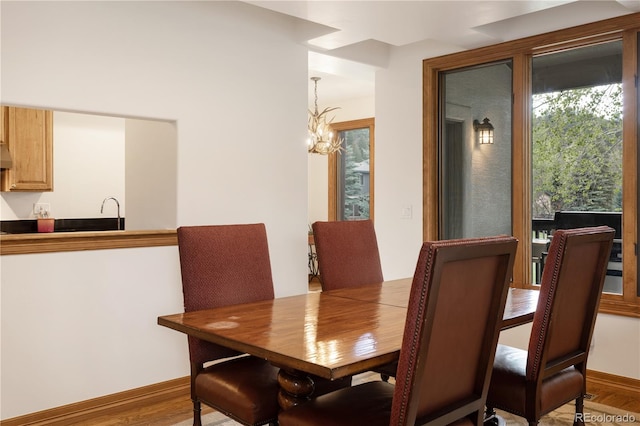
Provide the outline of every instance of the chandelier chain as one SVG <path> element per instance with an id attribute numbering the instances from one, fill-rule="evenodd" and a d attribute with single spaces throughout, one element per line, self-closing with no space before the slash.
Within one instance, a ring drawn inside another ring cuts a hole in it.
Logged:
<path id="1" fill-rule="evenodd" d="M 318 99 L 317 88 L 319 77 L 312 77 L 312 79 L 314 82 L 314 90 L 315 100 L 314 98 L 315 114 L 317 117 L 318 113 Z"/>

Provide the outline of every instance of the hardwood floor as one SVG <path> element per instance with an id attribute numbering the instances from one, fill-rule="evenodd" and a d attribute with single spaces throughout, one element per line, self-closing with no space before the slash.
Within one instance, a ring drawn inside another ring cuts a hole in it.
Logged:
<path id="1" fill-rule="evenodd" d="M 117 413 L 95 417 L 88 421 L 83 420 L 66 424 L 70 425 L 113 426 L 119 425 L 138 426 L 170 426 L 183 421 L 193 418 L 192 403 L 187 393 L 183 396 L 173 397 L 154 404 L 127 409 Z M 214 411 L 211 408 L 203 405 L 202 410 L 203 415 Z"/>
<path id="2" fill-rule="evenodd" d="M 595 384 L 587 384 L 587 392 L 594 396 L 588 400 L 593 402 L 610 406 L 636 413 L 640 413 L 640 395 L 636 392 L 623 389 L 619 389 L 613 390 L 609 387 L 605 387 Z"/>

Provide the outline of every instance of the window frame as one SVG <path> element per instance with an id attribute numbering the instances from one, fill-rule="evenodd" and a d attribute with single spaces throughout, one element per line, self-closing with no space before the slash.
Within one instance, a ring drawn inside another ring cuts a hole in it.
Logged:
<path id="1" fill-rule="evenodd" d="M 531 192 L 531 75 L 530 60 L 535 55 L 555 52 L 615 40 L 623 40 L 623 64 L 622 81 L 624 97 L 623 140 L 623 260 L 623 295 L 603 293 L 599 312 L 636 317 L 640 317 L 640 297 L 637 293 L 637 241 L 638 185 L 637 181 L 638 163 L 638 91 L 636 76 L 638 72 L 638 42 L 640 30 L 640 12 L 616 18 L 435 58 L 423 60 L 423 165 L 423 240 L 438 239 L 439 221 L 439 172 L 438 167 L 440 123 L 439 98 L 439 79 L 442 72 L 509 59 L 513 60 L 512 160 L 512 233 L 520 241 L 513 272 L 513 287 L 538 289 L 531 281 L 531 241 L 532 237 Z"/>
<path id="2" fill-rule="evenodd" d="M 331 127 L 334 132 L 339 132 L 367 128 L 369 129 L 369 219 L 374 220 L 374 198 L 375 154 L 374 150 L 375 130 L 375 119 L 371 117 L 362 119 L 333 123 L 331 123 Z M 334 221 L 338 220 L 338 172 L 339 162 L 338 153 L 331 153 L 328 157 L 328 221 Z"/>

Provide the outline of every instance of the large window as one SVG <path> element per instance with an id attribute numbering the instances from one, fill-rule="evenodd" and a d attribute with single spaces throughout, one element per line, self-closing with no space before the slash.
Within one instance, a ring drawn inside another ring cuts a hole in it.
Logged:
<path id="1" fill-rule="evenodd" d="M 506 134 L 495 124 L 494 146 L 474 147 L 473 155 L 500 156 L 498 152 L 483 149 L 497 147 L 499 138 L 509 138 L 510 155 L 498 169 L 510 169 L 510 186 L 502 184 L 483 185 L 481 200 L 509 199 L 511 220 L 509 232 L 520 241 L 512 280 L 515 287 L 537 288 L 549 238 L 554 229 L 605 224 L 616 228 L 616 237 L 599 311 L 640 317 L 640 291 L 637 279 L 638 262 L 637 255 L 638 168 L 639 98 L 637 80 L 640 52 L 638 47 L 640 26 L 636 14 L 424 61 L 424 210 L 423 227 L 425 240 L 487 234 L 481 229 L 457 229 L 455 222 L 464 223 L 464 216 L 481 216 L 484 210 L 466 200 L 465 174 L 472 170 L 462 154 L 462 162 L 450 156 L 452 134 L 456 135 L 456 122 L 483 119 L 482 108 L 489 109 L 497 104 L 491 100 L 462 120 L 451 116 L 449 104 L 474 107 L 474 88 L 454 101 L 449 100 L 449 78 L 462 72 L 505 64 L 510 72 L 491 74 L 492 79 L 474 83 L 469 79 L 469 87 L 493 85 L 496 79 L 512 87 L 511 103 L 499 105 L 497 117 L 511 113 L 511 124 L 506 119 L 501 125 L 510 127 Z M 494 166 L 484 175 L 475 175 L 471 180 L 492 181 L 497 173 Z M 463 124 L 460 138 L 472 129 Z M 488 211 L 494 221 L 501 221 L 493 210 Z"/>
<path id="2" fill-rule="evenodd" d="M 440 234 L 442 239 L 477 237 L 511 233 L 511 108 L 512 88 L 510 60 L 443 73 L 441 83 L 443 99 L 440 106 L 444 108 L 442 116 L 442 142 L 440 146 L 441 191 Z M 486 119 L 493 128 L 493 142 L 485 145 L 479 137 L 477 125 Z"/>
<path id="3" fill-rule="evenodd" d="M 329 220 L 360 220 L 373 218 L 373 152 L 374 118 L 332 124 L 332 128 L 342 140 L 342 148 L 339 153 L 331 154 L 329 161 Z"/>
<path id="4" fill-rule="evenodd" d="M 544 257 L 553 229 L 570 228 L 597 225 L 608 225 L 617 230 L 603 291 L 622 295 L 622 146 L 623 93 L 622 88 L 622 42 L 618 40 L 550 54 L 534 56 L 532 60 L 532 108 L 531 115 L 532 137 L 532 204 L 533 232 L 532 251 L 534 262 L 533 283 L 539 283 L 544 263 Z"/>

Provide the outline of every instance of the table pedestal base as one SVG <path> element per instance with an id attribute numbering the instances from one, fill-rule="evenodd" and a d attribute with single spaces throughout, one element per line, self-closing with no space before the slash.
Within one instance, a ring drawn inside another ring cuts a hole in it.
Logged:
<path id="1" fill-rule="evenodd" d="M 301 403 L 308 401 L 313 393 L 314 389 L 314 382 L 310 377 L 298 371 L 281 369 L 278 374 L 278 382 L 280 388 L 278 394 L 278 402 L 281 408 L 285 410 Z"/>

